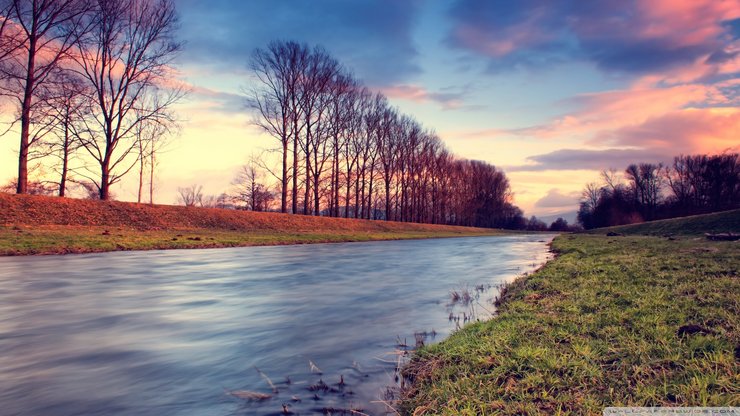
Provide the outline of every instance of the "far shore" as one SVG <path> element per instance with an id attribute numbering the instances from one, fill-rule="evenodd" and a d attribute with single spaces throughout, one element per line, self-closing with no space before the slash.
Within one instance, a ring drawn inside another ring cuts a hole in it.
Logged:
<path id="1" fill-rule="evenodd" d="M 185 249 L 346 242 L 507 235 L 523 232 L 458 226 L 410 223 L 389 221 L 322 217 L 195 207 L 138 204 L 124 202 L 80 200 L 64 198 L 6 194 L 0 193 L 0 256 L 60 254 L 139 250 Z"/>
<path id="2" fill-rule="evenodd" d="M 124 228 L 65 226 L 0 226 L 0 256 L 74 254 L 117 251 L 216 248 L 312 244 L 443 238 L 494 236 L 512 235 L 518 233 L 493 230 L 486 232 L 445 231 L 371 232 L 358 232 L 352 233 L 327 231 L 323 232 L 289 233 L 242 232 L 204 229 L 175 229 L 155 231 L 142 231 Z"/>

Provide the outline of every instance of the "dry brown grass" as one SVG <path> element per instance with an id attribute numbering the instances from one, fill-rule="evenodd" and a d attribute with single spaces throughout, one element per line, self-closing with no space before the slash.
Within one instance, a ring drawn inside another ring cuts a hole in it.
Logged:
<path id="1" fill-rule="evenodd" d="M 52 197 L 6 194 L 0 193 L 0 255 L 19 254 L 50 254 L 121 250 L 222 247 L 258 245 L 310 243 L 488 235 L 501 233 L 495 230 L 452 226 L 319 217 L 273 213 L 262 213 L 221 209 L 162 205 L 152 205 L 110 201 L 97 201 Z"/>
<path id="2" fill-rule="evenodd" d="M 465 227 L 320 217 L 264 212 L 257 212 L 165 205 L 153 205 L 111 201 L 82 200 L 66 198 L 8 194 L 0 193 L 0 225 L 61 225 L 127 227 L 143 230 L 188 229 L 216 229 L 237 231 L 274 230 L 283 232 L 338 231 L 386 232 L 391 231 L 450 231 L 490 233 L 490 230 Z"/>

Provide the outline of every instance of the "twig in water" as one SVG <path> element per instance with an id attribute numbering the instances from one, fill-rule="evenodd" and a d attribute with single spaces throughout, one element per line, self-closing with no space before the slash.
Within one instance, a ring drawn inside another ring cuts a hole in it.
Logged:
<path id="1" fill-rule="evenodd" d="M 227 390 L 227 393 L 232 396 L 245 400 L 254 401 L 263 401 L 272 398 L 272 395 L 262 393 L 244 390 L 230 391 Z"/>
<path id="2" fill-rule="evenodd" d="M 408 345 L 405 338 L 402 342 L 399 335 L 397 335 L 397 339 L 396 341 L 397 347 L 401 347 L 403 348 L 408 347 Z"/>
<path id="3" fill-rule="evenodd" d="M 477 304 L 487 312 L 491 315 L 493 316 L 494 314 L 495 313 L 491 311 L 485 307 L 478 301 L 476 301 Z"/>
<path id="4" fill-rule="evenodd" d="M 258 368 L 255 366 L 254 368 L 267 383 L 271 388 L 273 392 L 273 393 L 277 394 L 278 390 L 269 377 Z"/>
<path id="5" fill-rule="evenodd" d="M 313 372 L 317 373 L 321 375 L 322 373 L 321 369 L 316 366 L 317 365 L 310 360 L 309 361 L 310 371 Z"/>
<path id="6" fill-rule="evenodd" d="M 386 401 L 382 400 L 377 400 L 375 401 L 371 401 L 371 403 L 380 403 L 386 406 L 389 410 L 395 414 L 395 415 L 400 416 L 400 414 L 391 404 Z"/>
<path id="7" fill-rule="evenodd" d="M 386 352 L 383 354 L 387 356 L 390 355 L 399 356 L 407 354 L 407 352 L 399 349 L 394 350 L 396 351 L 390 352 Z M 397 360 L 393 360 L 393 361 L 378 357 L 373 357 L 373 358 L 382 362 L 388 363 L 395 364 L 399 361 Z"/>

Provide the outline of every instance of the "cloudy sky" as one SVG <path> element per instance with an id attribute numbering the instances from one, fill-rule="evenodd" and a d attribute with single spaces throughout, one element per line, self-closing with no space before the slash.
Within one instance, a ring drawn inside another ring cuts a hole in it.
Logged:
<path id="1" fill-rule="evenodd" d="M 224 192 L 236 170 L 253 153 L 275 144 L 252 128 L 239 91 L 251 83 L 247 65 L 250 52 L 276 38 L 323 45 L 371 88 L 383 91 L 395 105 L 437 132 L 457 156 L 491 162 L 508 173 L 517 203 L 529 215 L 548 215 L 575 210 L 579 191 L 604 168 L 623 168 L 630 162 L 668 160 L 679 153 L 714 152 L 740 148 L 740 2 L 729 0 L 496 1 L 492 0 L 321 0 L 311 1 L 249 0 L 177 0 L 181 18 L 181 35 L 186 44 L 179 61 L 182 78 L 193 87 L 191 96 L 177 108 L 183 121 L 181 132 L 161 158 L 158 203 L 174 203 L 176 187 L 199 183 L 207 194 Z M 5 157 L 17 148 L 15 137 L 0 138 L 0 153 Z M 14 176 L 13 159 L 0 159 L 0 179 Z M 135 199 L 134 187 L 125 183 L 115 191 L 119 199 Z"/>

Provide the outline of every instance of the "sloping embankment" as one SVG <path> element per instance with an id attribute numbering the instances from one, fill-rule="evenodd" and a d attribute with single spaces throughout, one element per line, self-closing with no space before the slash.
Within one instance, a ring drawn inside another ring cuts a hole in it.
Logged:
<path id="1" fill-rule="evenodd" d="M 602 234 L 610 231 L 618 233 L 641 235 L 696 235 L 704 233 L 725 233 L 729 232 L 736 233 L 740 233 L 740 209 L 708 214 L 653 221 L 635 224 L 610 227 L 599 229 L 591 230 L 590 233 Z"/>
<path id="2" fill-rule="evenodd" d="M 307 216 L 178 206 L 137 204 L 124 202 L 81 200 L 63 198 L 6 194 L 0 193 L 0 255 L 25 254 L 40 254 L 142 249 L 186 248 L 305 243 L 487 235 L 501 233 L 494 230 L 450 226 Z"/>

